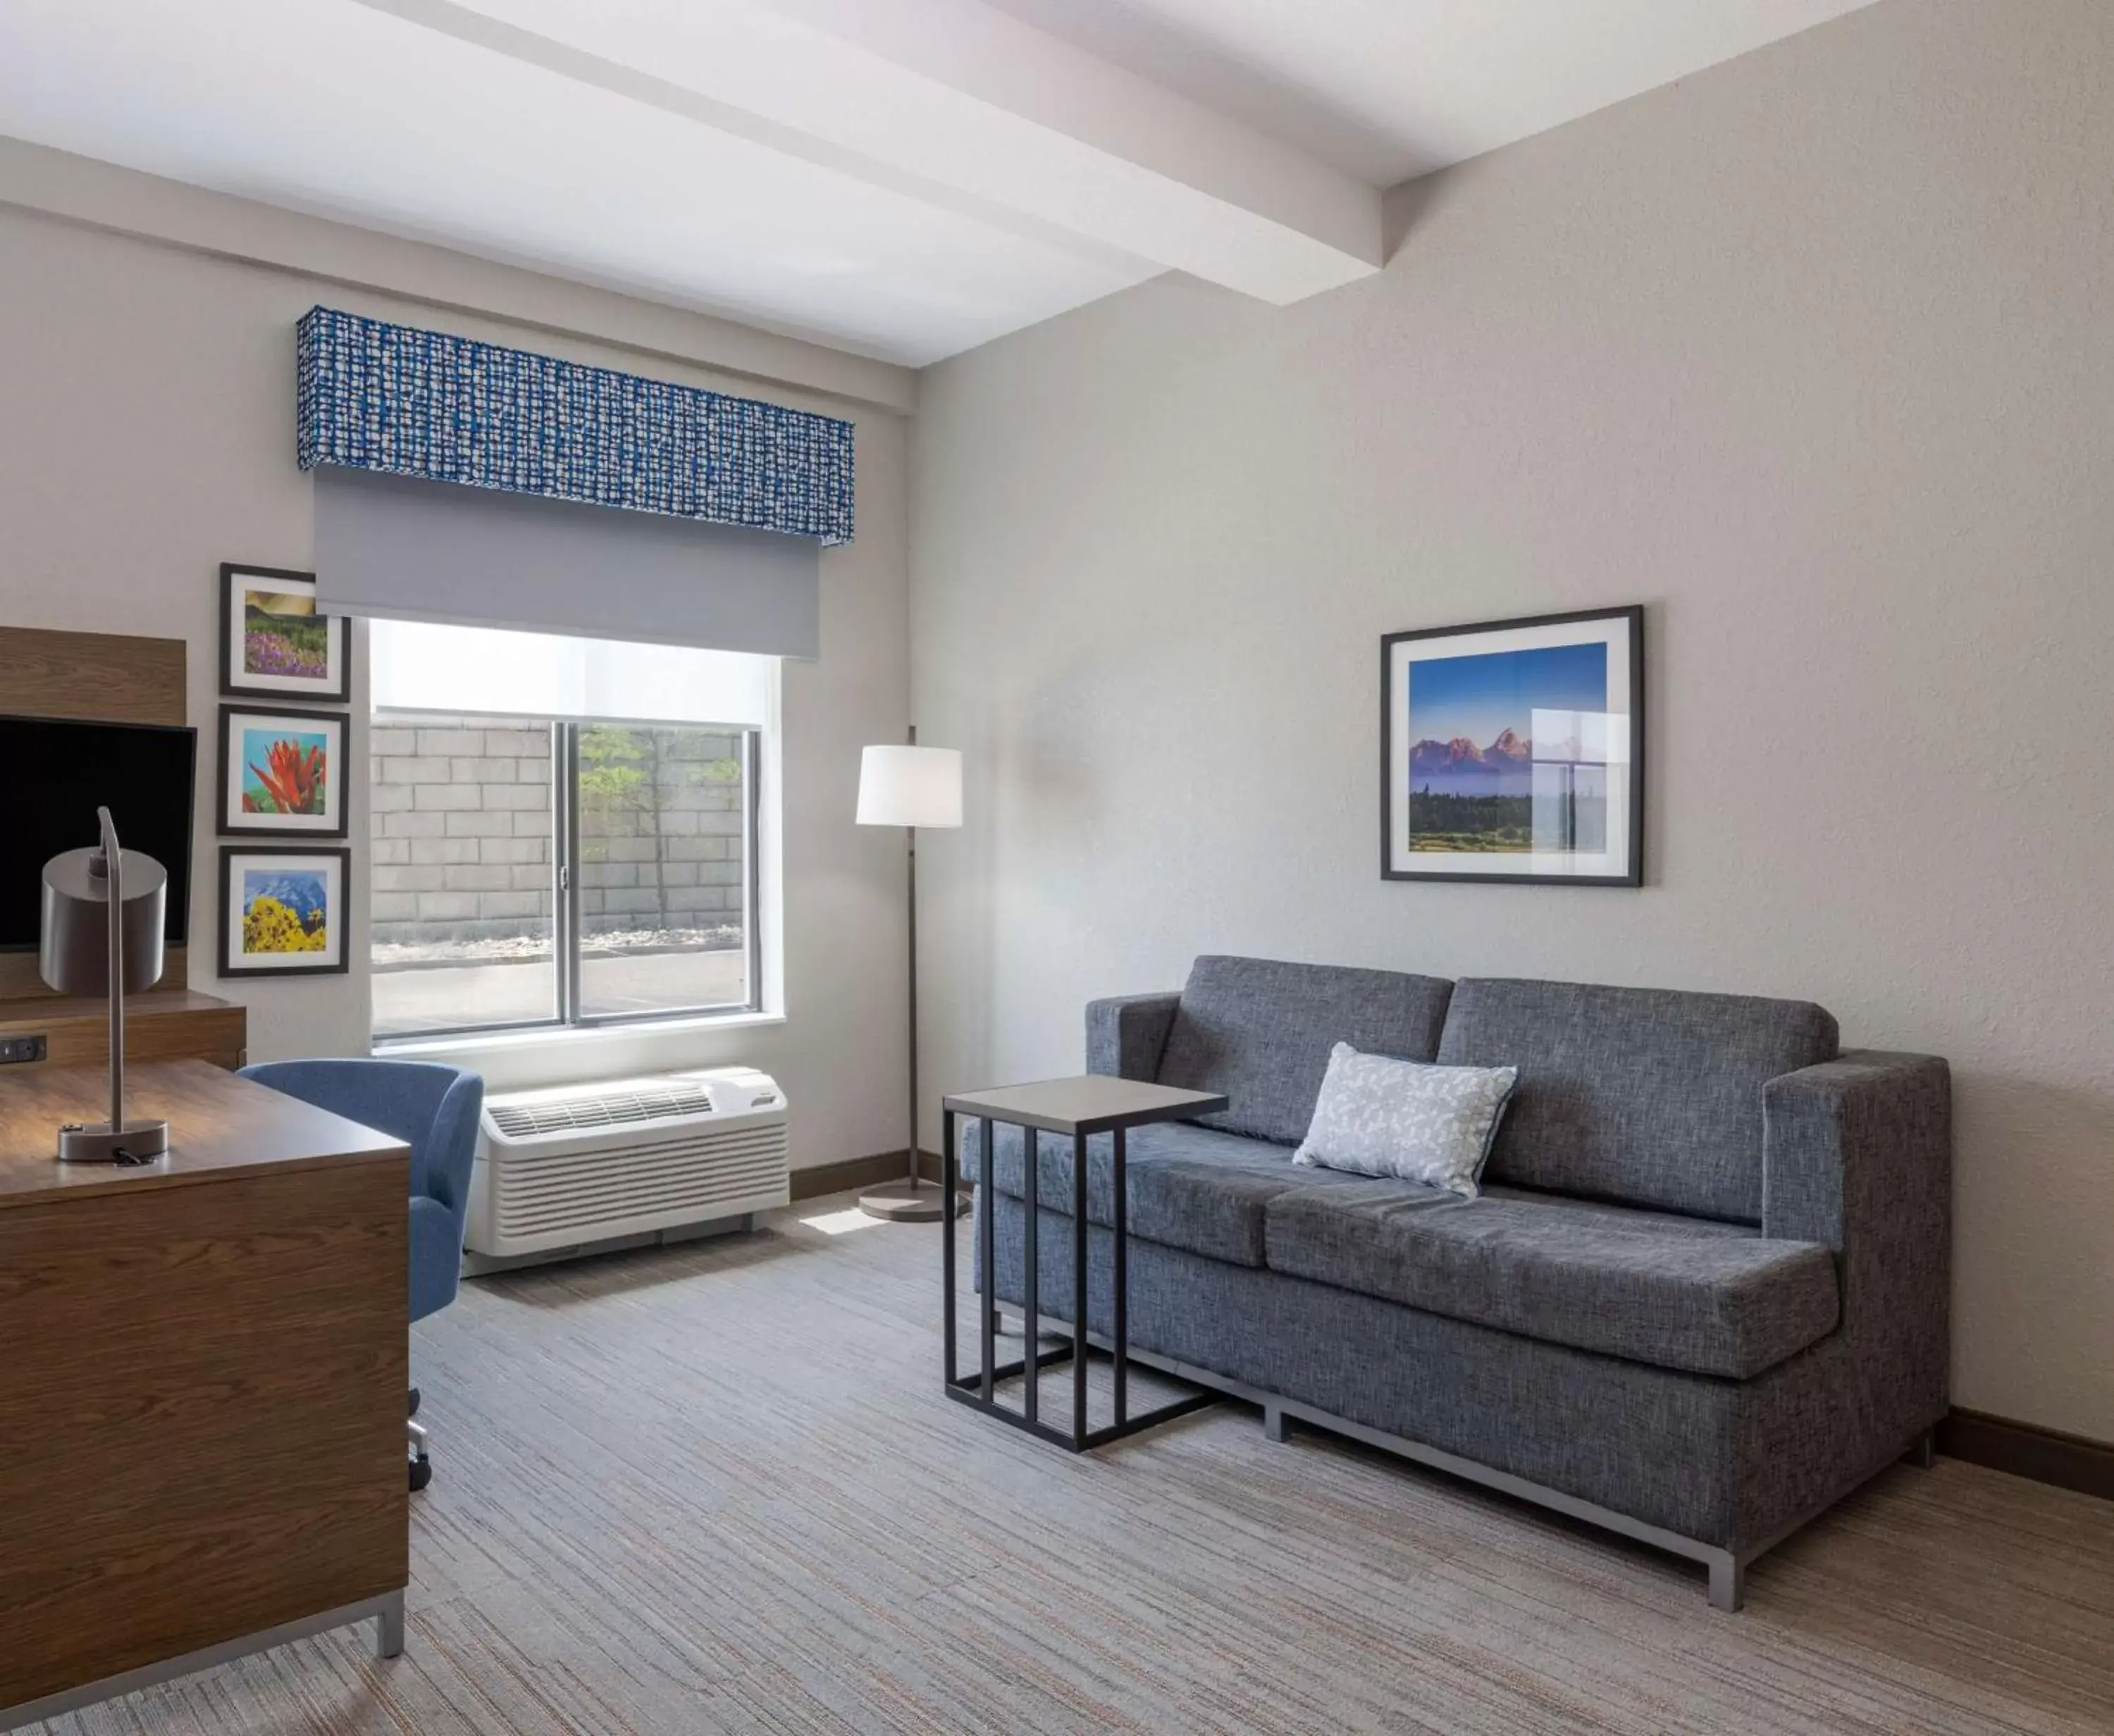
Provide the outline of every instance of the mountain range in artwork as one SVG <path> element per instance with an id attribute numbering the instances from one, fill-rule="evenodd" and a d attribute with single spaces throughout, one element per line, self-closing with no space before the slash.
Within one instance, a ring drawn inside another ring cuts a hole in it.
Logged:
<path id="1" fill-rule="evenodd" d="M 1554 737 L 1544 744 L 1548 758 L 1537 767 L 1532 737 L 1542 723 L 1560 732 L 1565 721 L 1607 710 L 1607 646 L 1598 640 L 1476 654 L 1414 658 L 1407 668 L 1407 847 L 1412 853 L 1569 853 L 1604 847 L 1606 783 L 1604 767 L 1581 761 L 1578 746 Z"/>
<path id="2" fill-rule="evenodd" d="M 1533 788 L 1531 742 L 1507 727 L 1485 747 L 1479 747 L 1471 738 L 1459 736 L 1446 741 L 1424 739 L 1415 743 L 1410 752 L 1409 781 L 1412 790 L 1444 795 L 1528 796 Z"/>

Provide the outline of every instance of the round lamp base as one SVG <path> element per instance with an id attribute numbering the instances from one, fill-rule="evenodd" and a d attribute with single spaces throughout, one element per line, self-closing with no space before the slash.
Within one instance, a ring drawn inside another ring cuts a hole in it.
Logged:
<path id="1" fill-rule="evenodd" d="M 57 1159 L 62 1163 L 151 1163 L 167 1154 L 169 1144 L 167 1122 L 157 1119 L 128 1119 L 114 1132 L 108 1122 L 62 1126 L 58 1131 Z"/>
<path id="2" fill-rule="evenodd" d="M 861 1195 L 858 1208 L 872 1217 L 896 1222 L 936 1222 L 947 1214 L 943 1208 L 941 1189 L 936 1184 L 913 1188 L 907 1185 Z M 959 1216 L 968 1209 L 968 1198 L 957 1192 L 954 1215 Z"/>

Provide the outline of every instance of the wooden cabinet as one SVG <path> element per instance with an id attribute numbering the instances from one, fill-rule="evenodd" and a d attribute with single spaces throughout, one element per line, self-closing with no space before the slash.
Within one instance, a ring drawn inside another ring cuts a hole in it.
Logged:
<path id="1" fill-rule="evenodd" d="M 101 1112 L 103 1072 L 53 1067 L 0 1071 L 0 1727 L 336 1621 L 377 1616 L 386 1649 L 400 1645 L 401 1596 L 408 1575 L 406 1469 L 408 1152 L 394 1140 L 194 1061 L 131 1068 L 128 1096 L 137 1112 L 170 1121 L 172 1153 L 145 1168 L 58 1165 L 51 1156 L 57 1124 Z"/>
<path id="2" fill-rule="evenodd" d="M 158 1060 L 198 1059 L 231 1071 L 244 1064 L 246 1050 L 246 1010 L 243 1006 L 189 990 L 157 989 L 127 998 L 126 1051 L 130 1065 Z M 0 1039 L 42 1036 L 46 1041 L 43 1062 L 15 1062 L 0 1067 L 0 1091 L 22 1076 L 18 1069 L 37 1067 L 107 1067 L 109 1047 L 108 1003 L 104 999 L 48 996 L 30 999 L 0 1000 Z"/>

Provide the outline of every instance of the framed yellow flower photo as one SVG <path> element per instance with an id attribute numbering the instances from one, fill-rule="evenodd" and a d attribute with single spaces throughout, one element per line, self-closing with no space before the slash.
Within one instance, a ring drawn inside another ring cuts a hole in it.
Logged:
<path id="1" fill-rule="evenodd" d="M 345 847 L 287 847 L 274 849 L 223 845 L 221 850 L 221 976 L 233 977 L 345 973 L 348 968 L 344 933 L 351 852 Z"/>

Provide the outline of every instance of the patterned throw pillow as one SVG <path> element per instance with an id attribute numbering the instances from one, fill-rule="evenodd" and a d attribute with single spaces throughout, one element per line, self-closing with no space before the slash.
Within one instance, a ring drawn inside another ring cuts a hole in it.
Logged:
<path id="1" fill-rule="evenodd" d="M 1517 1077 L 1517 1068 L 1432 1065 L 1359 1053 L 1346 1043 L 1334 1047 L 1305 1140 L 1293 1154 L 1294 1163 L 1419 1181 L 1471 1198 L 1477 1194 L 1477 1181 Z"/>

